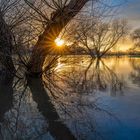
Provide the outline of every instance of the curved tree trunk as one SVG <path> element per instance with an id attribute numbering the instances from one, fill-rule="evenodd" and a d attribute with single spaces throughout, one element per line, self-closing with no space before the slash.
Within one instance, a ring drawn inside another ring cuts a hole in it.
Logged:
<path id="1" fill-rule="evenodd" d="M 46 55 L 50 53 L 53 49 L 54 45 L 54 41 L 58 36 L 62 30 L 67 24 L 82 8 L 89 0 L 71 0 L 68 5 L 63 8 L 63 9 L 55 11 L 55 12 L 52 17 L 49 24 L 46 26 L 45 30 L 41 36 L 39 38 L 36 45 L 35 46 L 33 50 L 33 53 L 30 60 L 28 70 L 30 74 L 33 74 L 38 75 L 42 73 L 42 67 L 46 57 Z"/>
<path id="2" fill-rule="evenodd" d="M 4 20 L 3 17 L 2 13 L 0 11 L 0 62 L 5 71 L 6 71 L 10 74 L 15 72 L 14 63 L 13 65 L 12 56 L 12 34 L 9 28 L 9 27 Z"/>

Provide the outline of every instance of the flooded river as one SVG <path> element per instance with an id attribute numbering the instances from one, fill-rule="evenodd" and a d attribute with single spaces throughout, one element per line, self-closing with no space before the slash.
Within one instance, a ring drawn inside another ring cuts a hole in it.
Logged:
<path id="1" fill-rule="evenodd" d="M 140 140 L 140 57 L 122 57 L 118 58 L 114 57 L 103 58 L 100 60 L 95 59 L 85 56 L 68 56 L 59 58 L 51 70 L 51 71 L 44 74 L 42 80 L 38 78 L 26 77 L 19 78 L 14 76 L 13 79 L 5 79 L 1 78 L 0 83 L 0 140 L 77 140 Z"/>

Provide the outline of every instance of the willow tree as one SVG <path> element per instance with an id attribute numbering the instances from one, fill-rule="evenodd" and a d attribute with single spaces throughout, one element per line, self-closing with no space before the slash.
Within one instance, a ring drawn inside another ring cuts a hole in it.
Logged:
<path id="1" fill-rule="evenodd" d="M 31 58 L 28 65 L 28 69 L 29 73 L 33 74 L 38 75 L 42 73 L 42 70 L 43 64 L 47 55 L 50 53 L 54 46 L 54 42 L 57 37 L 58 37 L 60 33 L 63 29 L 73 18 L 73 17 L 77 15 L 78 13 L 89 0 L 40 0 L 42 4 L 42 7 L 39 7 L 39 5 L 36 5 L 36 2 L 25 0 L 25 2 L 29 5 L 32 10 L 34 10 L 43 21 L 45 25 L 44 29 L 41 35 L 39 36 L 37 41 L 35 45 L 34 46 Z M 46 12 L 50 14 L 49 15 L 44 12 L 44 11 L 48 11 Z M 42 8 L 45 7 L 44 9 Z"/>

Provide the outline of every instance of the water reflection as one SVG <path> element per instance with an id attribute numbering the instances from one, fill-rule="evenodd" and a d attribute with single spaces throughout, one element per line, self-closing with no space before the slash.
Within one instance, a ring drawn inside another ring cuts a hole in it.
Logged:
<path id="1" fill-rule="evenodd" d="M 2 76 L 1 74 L 0 83 L 0 123 L 5 123 L 5 119 L 4 117 L 5 113 L 11 109 L 13 105 L 13 90 L 12 86 L 13 78 L 12 76 L 9 80 L 9 77 L 5 76 Z M 2 131 L 2 127 L 0 124 L 0 139 L 4 139 L 4 136 L 2 135 L 4 135 Z"/>
<path id="2" fill-rule="evenodd" d="M 139 85 L 140 85 L 140 63 L 139 59 L 131 59 L 130 61 L 133 68 L 133 70 L 130 75 L 130 79 L 131 78 L 133 83 Z"/>
<path id="3" fill-rule="evenodd" d="M 28 84 L 31 90 L 32 95 L 33 99 L 37 104 L 37 107 L 38 109 L 48 122 L 48 130 L 53 137 L 57 140 L 75 140 L 75 138 L 65 124 L 61 122 L 61 121 L 56 109 L 51 101 L 49 96 L 45 89 L 43 84 L 42 79 L 37 78 L 29 78 L 28 80 Z"/>
<path id="4" fill-rule="evenodd" d="M 24 77 L 20 78 L 14 77 L 10 79 L 6 78 L 0 80 L 0 135 L 0 139 L 5 140 L 14 140 L 18 139 L 23 140 L 33 139 L 40 140 L 45 139 L 50 140 L 54 139 L 59 140 L 75 140 L 73 139 L 84 140 L 82 139 L 91 140 L 96 139 L 98 140 L 103 139 L 112 139 L 112 137 L 110 138 L 111 132 L 106 136 L 102 131 L 103 123 L 107 121 L 110 124 L 120 123 L 119 117 L 110 110 L 104 108 L 104 106 L 99 104 L 100 98 L 104 98 L 111 96 L 112 98 L 116 97 L 123 97 L 127 96 L 130 83 L 139 83 L 139 74 L 140 70 L 138 66 L 139 66 L 140 60 L 133 58 L 115 58 L 93 59 L 86 57 L 70 57 L 60 58 L 55 64 L 52 71 L 43 75 L 43 80 L 39 79 L 40 78 Z M 114 135 L 113 139 L 118 136 Z M 117 129 L 120 127 L 118 125 Z"/>
<path id="5" fill-rule="evenodd" d="M 70 67 L 65 67 L 61 69 L 63 71 L 59 71 L 59 74 L 57 73 L 65 82 L 70 89 L 71 87 L 72 92 L 80 92 L 80 94 L 84 93 L 87 94 L 92 93 L 96 93 L 97 91 L 104 92 L 109 92 L 111 96 L 117 96 L 117 94 L 122 95 L 123 95 L 123 90 L 125 86 L 125 79 L 121 76 L 116 74 L 114 66 L 112 67 L 108 67 L 110 66 L 106 65 L 106 60 L 102 59 L 87 59 L 89 60 L 84 62 L 82 59 L 82 64 L 72 65 L 72 63 Z M 84 66 L 84 63 L 86 63 L 86 66 Z M 69 63 L 68 65 L 70 65 Z"/>

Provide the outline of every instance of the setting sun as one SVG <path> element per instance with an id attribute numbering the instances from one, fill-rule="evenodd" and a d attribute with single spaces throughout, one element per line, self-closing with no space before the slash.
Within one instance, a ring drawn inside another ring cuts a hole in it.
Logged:
<path id="1" fill-rule="evenodd" d="M 63 46 L 65 42 L 63 39 L 59 38 L 58 37 L 55 41 L 56 45 L 59 47 Z"/>

